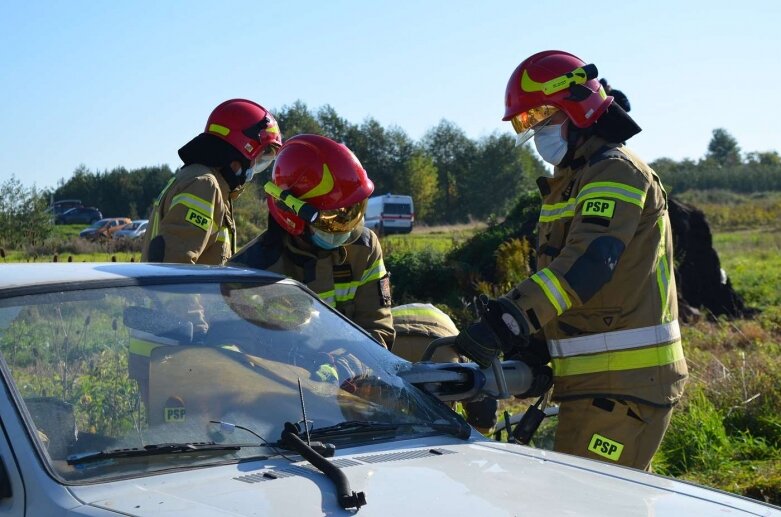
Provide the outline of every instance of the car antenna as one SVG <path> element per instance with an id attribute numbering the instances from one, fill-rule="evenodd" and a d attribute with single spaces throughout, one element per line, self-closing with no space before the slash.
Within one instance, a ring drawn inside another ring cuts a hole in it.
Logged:
<path id="1" fill-rule="evenodd" d="M 306 412 L 303 393 L 301 383 L 300 377 L 298 377 L 298 388 L 301 408 L 302 414 L 302 419 L 306 438 L 306 442 L 309 447 L 311 447 L 311 442 L 308 422 Z"/>

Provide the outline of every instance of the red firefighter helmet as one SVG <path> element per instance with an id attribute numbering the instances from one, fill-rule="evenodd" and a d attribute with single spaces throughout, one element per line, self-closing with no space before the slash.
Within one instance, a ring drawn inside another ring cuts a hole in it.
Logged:
<path id="1" fill-rule="evenodd" d="M 271 182 L 283 193 L 315 208 L 320 216 L 309 224 L 318 229 L 327 232 L 351 232 L 361 223 L 365 211 L 366 201 L 374 189 L 374 185 L 357 158 L 346 146 L 323 136 L 311 134 L 302 134 L 287 140 L 280 150 L 274 163 Z M 268 201 L 270 214 L 286 231 L 294 235 L 301 234 L 309 221 L 305 221 L 279 197 L 268 195 Z"/>
<path id="2" fill-rule="evenodd" d="M 279 127 L 273 115 L 263 107 L 255 102 L 243 99 L 231 99 L 222 103 L 213 110 L 208 119 L 204 132 L 218 137 L 227 142 L 235 148 L 250 162 L 261 154 L 273 154 L 282 144 L 282 139 Z"/>
<path id="3" fill-rule="evenodd" d="M 595 123 L 613 101 L 613 97 L 607 96 L 602 86 L 597 79 L 597 68 L 592 64 L 588 65 L 579 58 L 566 52 L 553 50 L 537 53 L 524 60 L 513 72 L 506 87 L 504 121 L 511 121 L 516 132 L 522 133 L 550 117 L 559 110 L 563 111 L 576 127 L 585 128 Z"/>

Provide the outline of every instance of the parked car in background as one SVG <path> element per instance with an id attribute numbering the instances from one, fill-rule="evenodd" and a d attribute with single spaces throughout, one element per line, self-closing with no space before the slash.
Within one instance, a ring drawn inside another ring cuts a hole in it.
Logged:
<path id="1" fill-rule="evenodd" d="M 81 231 L 79 235 L 80 237 L 94 240 L 104 238 L 111 238 L 115 232 L 133 223 L 129 218 L 105 218 L 97 221 L 87 228 Z"/>
<path id="2" fill-rule="evenodd" d="M 148 225 L 148 220 L 144 219 L 139 220 L 133 220 L 131 224 L 124 227 L 114 232 L 113 237 L 115 239 L 120 239 L 124 238 L 131 239 L 137 239 L 144 236 Z"/>
<path id="3" fill-rule="evenodd" d="M 69 209 L 63 213 L 55 216 L 55 224 L 90 224 L 104 218 L 102 212 L 94 207 L 77 207 Z"/>
<path id="4" fill-rule="evenodd" d="M 485 438 L 442 401 L 423 390 L 432 383 L 415 383 L 409 372 L 435 369 L 435 363 L 413 365 L 378 345 L 361 329 L 298 282 L 256 269 L 172 264 L 88 263 L 0 264 L 0 510 L 3 516 L 233 516 L 244 515 L 447 516 L 566 515 L 612 517 L 641 516 L 781 516 L 777 507 L 630 468 Z M 439 380 L 468 381 L 446 369 Z M 206 318 L 207 332 L 194 335 L 194 324 Z"/>
<path id="5" fill-rule="evenodd" d="M 73 208 L 78 208 L 83 207 L 82 201 L 75 199 L 66 199 L 62 200 L 54 201 L 48 209 L 55 217 L 63 214 L 69 210 Z"/>
<path id="6" fill-rule="evenodd" d="M 369 198 L 365 215 L 365 226 L 379 234 L 402 233 L 411 233 L 414 223 L 414 204 L 411 196 L 407 195 L 403 195 L 385 194 L 380 196 Z"/>

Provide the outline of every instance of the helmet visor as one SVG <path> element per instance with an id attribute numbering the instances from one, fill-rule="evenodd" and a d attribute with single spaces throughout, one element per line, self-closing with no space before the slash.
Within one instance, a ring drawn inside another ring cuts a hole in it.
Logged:
<path id="1" fill-rule="evenodd" d="M 325 232 L 334 233 L 348 232 L 355 228 L 363 219 L 367 204 L 367 200 L 364 200 L 349 207 L 326 210 L 319 210 L 319 216 L 312 224 L 313 227 Z"/>
<path id="2" fill-rule="evenodd" d="M 265 170 L 274 160 L 277 153 L 277 149 L 269 144 L 263 152 L 255 158 L 254 163 L 251 168 L 252 175 L 258 174 Z M 248 182 L 251 178 L 251 175 L 247 179 Z"/>
<path id="3" fill-rule="evenodd" d="M 557 107 L 549 105 L 544 105 L 530 109 L 515 116 L 510 119 L 512 125 L 517 134 L 516 140 L 516 144 L 520 145 L 524 143 L 534 136 L 535 131 L 545 126 L 550 121 L 551 117 L 559 111 Z"/>

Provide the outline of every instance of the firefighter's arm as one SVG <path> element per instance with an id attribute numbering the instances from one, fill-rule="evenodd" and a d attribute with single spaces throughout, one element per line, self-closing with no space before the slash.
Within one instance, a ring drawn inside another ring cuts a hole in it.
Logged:
<path id="1" fill-rule="evenodd" d="M 380 245 L 378 239 L 372 233 L 370 250 L 365 267 L 358 282 L 355 298 L 355 311 L 352 320 L 369 333 L 386 348 L 391 349 L 395 336 L 391 311 L 391 296 L 389 275 L 385 268 Z"/>
<path id="2" fill-rule="evenodd" d="M 168 209 L 160 222 L 158 233 L 150 243 L 149 260 L 156 262 L 196 263 L 209 242 L 217 233 L 219 222 L 215 220 L 221 202 L 219 186 L 213 178 L 200 176 L 172 197 Z"/>
<path id="3" fill-rule="evenodd" d="M 650 183 L 648 178 L 628 161 L 621 159 L 606 159 L 585 171 L 580 189 L 577 195 L 572 222 L 564 246 L 551 264 L 517 285 L 507 296 L 522 310 L 532 331 L 538 330 L 553 318 L 588 301 L 609 281 L 623 253 L 635 234 L 640 221 Z"/>

